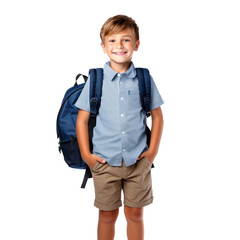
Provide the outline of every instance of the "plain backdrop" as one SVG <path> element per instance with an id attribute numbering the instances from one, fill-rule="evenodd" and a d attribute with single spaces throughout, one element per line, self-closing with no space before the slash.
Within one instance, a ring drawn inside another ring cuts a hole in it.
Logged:
<path id="1" fill-rule="evenodd" d="M 98 210 L 93 206 L 94 196 L 93 181 L 89 181 L 85 190 L 80 189 L 83 171 L 71 169 L 67 166 L 58 151 L 58 141 L 56 137 L 56 118 L 65 91 L 74 84 L 75 76 L 79 73 L 88 74 L 88 69 L 94 67 L 102 67 L 107 60 L 101 49 L 99 34 L 101 26 L 108 18 L 117 14 L 125 14 L 135 19 L 140 29 L 140 49 L 134 55 L 133 60 L 136 67 L 148 67 L 165 102 L 162 108 L 164 116 L 164 129 L 158 155 L 155 160 L 155 167 L 152 171 L 153 177 L 154 203 L 144 209 L 145 223 L 145 240 L 240 240 L 240 234 L 240 155 L 239 151 L 240 135 L 239 92 L 240 68 L 240 10 L 238 1 L 230 0 L 212 0 L 124 1 L 38 0 L 26 0 L 18 1 L 10 0 L 0 2 L 0 100 L 1 108 L 0 127 L 1 141 L 0 184 L 0 219 L 1 223 L 0 238 L 6 240 L 24 239 L 29 240 L 45 240 L 62 239 L 75 240 L 96 239 L 96 229 L 98 218 Z M 127 240 L 125 219 L 122 207 L 116 225 L 116 240 Z"/>

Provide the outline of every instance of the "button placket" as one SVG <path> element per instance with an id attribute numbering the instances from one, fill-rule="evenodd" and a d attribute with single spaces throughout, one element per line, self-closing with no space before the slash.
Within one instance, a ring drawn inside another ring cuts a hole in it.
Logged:
<path id="1" fill-rule="evenodd" d="M 120 128 L 121 134 L 122 148 L 123 156 L 124 158 L 124 154 L 127 150 L 127 143 L 126 128 L 126 120 L 125 116 L 126 110 L 126 101 L 125 103 L 126 98 L 125 93 L 125 89 L 124 82 L 122 78 L 124 77 L 119 74 L 118 73 L 119 83 L 119 113 L 121 125 L 121 130 Z"/>

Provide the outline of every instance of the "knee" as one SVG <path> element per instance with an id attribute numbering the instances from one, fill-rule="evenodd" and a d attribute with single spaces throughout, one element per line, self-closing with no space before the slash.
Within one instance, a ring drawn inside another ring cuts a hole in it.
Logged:
<path id="1" fill-rule="evenodd" d="M 128 221 L 139 222 L 143 221 L 143 208 L 133 208 L 125 207 L 125 216 L 127 220 Z"/>
<path id="2" fill-rule="evenodd" d="M 105 211 L 99 210 L 99 221 L 106 223 L 114 223 L 116 220 L 117 219 L 119 210 L 117 208 L 116 210 L 110 211 Z"/>

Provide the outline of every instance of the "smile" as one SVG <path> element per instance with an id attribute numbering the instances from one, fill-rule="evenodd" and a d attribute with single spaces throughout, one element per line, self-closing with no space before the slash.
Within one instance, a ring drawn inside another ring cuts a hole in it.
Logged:
<path id="1" fill-rule="evenodd" d="M 128 52 L 113 52 L 113 54 L 120 56 L 124 55 Z"/>

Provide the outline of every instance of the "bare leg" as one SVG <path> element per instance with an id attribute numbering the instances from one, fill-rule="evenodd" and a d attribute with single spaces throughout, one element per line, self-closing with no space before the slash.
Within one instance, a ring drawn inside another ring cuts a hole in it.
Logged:
<path id="1" fill-rule="evenodd" d="M 143 216 L 143 208 L 133 208 L 125 206 L 124 207 L 124 211 L 127 222 L 127 232 L 128 240 L 142 240 L 144 239 L 144 235 Z"/>
<path id="2" fill-rule="evenodd" d="M 98 231 L 98 240 L 112 240 L 114 239 L 115 229 L 115 223 L 118 216 L 119 209 L 115 209 L 117 210 L 109 211 L 105 211 L 99 210 L 99 214 Z"/>

